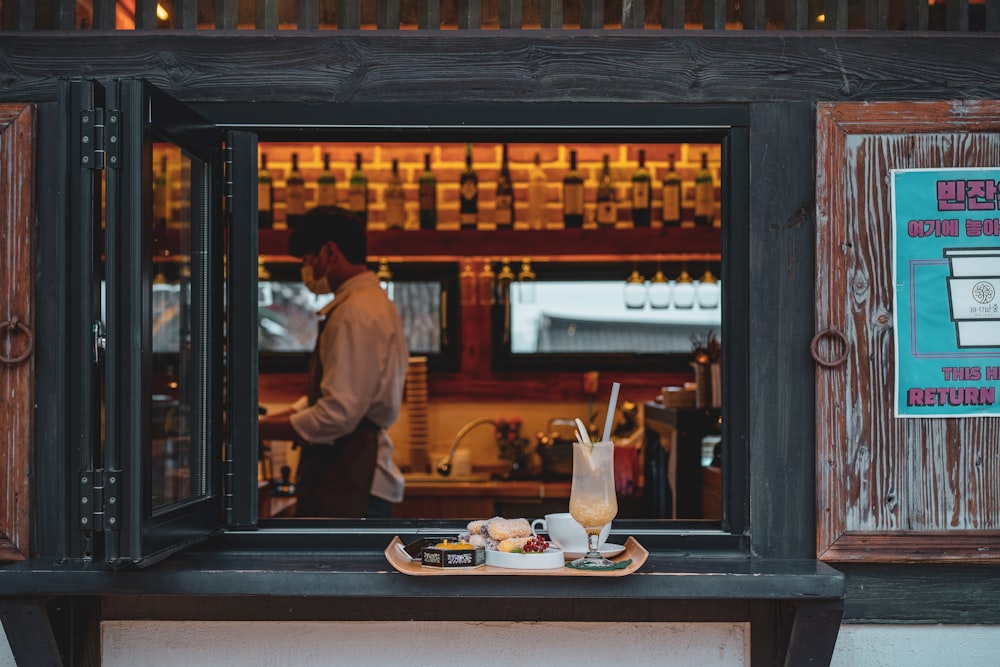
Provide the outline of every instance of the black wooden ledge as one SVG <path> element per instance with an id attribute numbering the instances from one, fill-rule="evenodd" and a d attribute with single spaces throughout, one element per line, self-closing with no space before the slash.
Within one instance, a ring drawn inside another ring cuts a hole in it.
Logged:
<path id="1" fill-rule="evenodd" d="M 379 621 L 414 620 L 584 621 L 639 622 L 663 621 L 750 622 L 753 655 L 786 664 L 829 664 L 842 616 L 845 582 L 843 574 L 820 561 L 692 557 L 653 552 L 639 571 L 626 577 L 452 576 L 416 577 L 395 572 L 380 550 L 328 550 L 307 551 L 190 551 L 145 569 L 109 570 L 96 565 L 35 559 L 0 567 L 0 611 L 13 651 L 27 651 L 34 661 L 41 646 L 56 644 L 36 641 L 52 635 L 44 605 L 55 598 L 97 601 L 101 619 L 170 620 L 356 620 Z M 592 615 L 595 601 L 600 601 L 601 617 Z M 22 644 L 15 634 L 33 639 Z"/>

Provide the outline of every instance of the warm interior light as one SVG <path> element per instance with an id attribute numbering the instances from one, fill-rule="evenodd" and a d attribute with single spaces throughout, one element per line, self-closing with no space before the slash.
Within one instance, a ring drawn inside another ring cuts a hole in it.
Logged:
<path id="1" fill-rule="evenodd" d="M 159 21 L 165 21 L 169 18 L 169 14 L 165 8 L 161 4 L 157 3 L 156 8 L 156 14 Z"/>
<path id="2" fill-rule="evenodd" d="M 816 18 L 816 22 L 819 23 L 825 23 L 825 14 L 819 14 Z"/>

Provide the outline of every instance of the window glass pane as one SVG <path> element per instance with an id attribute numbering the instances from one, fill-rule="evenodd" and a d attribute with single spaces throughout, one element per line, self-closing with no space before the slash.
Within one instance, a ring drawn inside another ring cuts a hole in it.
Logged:
<path id="1" fill-rule="evenodd" d="M 196 455 L 196 443 L 200 442 L 203 418 L 195 369 L 199 352 L 204 343 L 197 334 L 205 322 L 204 298 L 197 296 L 204 287 L 193 285 L 193 276 L 201 273 L 192 265 L 193 239 L 191 208 L 192 159 L 177 146 L 161 142 L 154 144 L 153 223 L 153 278 L 151 290 L 154 373 L 151 389 L 151 500 L 154 513 L 175 503 L 202 495 L 205 488 L 205 467 L 203 457 Z"/>
<path id="2" fill-rule="evenodd" d="M 258 285 L 258 304 L 259 314 L 258 343 L 260 352 L 311 352 L 315 344 L 318 319 L 316 313 L 333 299 L 335 295 L 315 295 L 299 281 L 260 281 Z M 441 353 L 441 284 L 437 282 L 405 281 L 393 281 L 387 284 L 390 299 L 395 303 L 402 319 L 411 353 L 418 354 Z"/>
<path id="3" fill-rule="evenodd" d="M 624 281 L 541 281 L 530 284 L 512 283 L 511 288 L 511 351 L 515 354 L 550 353 L 686 353 L 691 351 L 691 337 L 704 335 L 707 330 L 720 331 L 721 311 L 718 297 L 721 283 L 694 281 L 686 283 L 673 280 L 651 286 L 648 282 L 628 283 Z M 655 309 L 650 306 L 650 298 L 659 298 L 659 289 L 665 296 Z M 631 294 L 634 286 L 637 296 Z"/>

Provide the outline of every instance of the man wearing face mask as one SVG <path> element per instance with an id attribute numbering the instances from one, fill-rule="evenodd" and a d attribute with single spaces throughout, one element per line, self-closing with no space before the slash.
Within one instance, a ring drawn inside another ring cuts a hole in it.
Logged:
<path id="1" fill-rule="evenodd" d="M 316 294 L 334 293 L 334 299 L 320 311 L 319 336 L 309 364 L 308 393 L 283 412 L 259 418 L 259 437 L 265 440 L 293 440 L 303 445 L 296 480 L 297 516 L 320 517 L 391 517 L 393 503 L 403 500 L 403 476 L 392 460 L 393 444 L 386 431 L 396 420 L 401 405 L 409 355 L 404 331 L 398 312 L 366 265 L 367 243 L 364 225 L 356 215 L 338 207 L 319 207 L 306 214 L 289 235 L 289 253 L 302 259 L 302 282 Z"/>

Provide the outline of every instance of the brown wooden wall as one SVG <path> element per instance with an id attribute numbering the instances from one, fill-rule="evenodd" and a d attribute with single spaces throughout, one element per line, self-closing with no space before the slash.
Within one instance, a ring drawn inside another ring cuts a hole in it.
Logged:
<path id="1" fill-rule="evenodd" d="M 25 104 L 0 105 L 0 209 L 0 562 L 24 559 L 29 551 L 30 481 L 32 475 L 34 379 L 33 375 L 34 309 L 33 239 L 34 235 L 34 108 Z"/>
<path id="2" fill-rule="evenodd" d="M 1000 163 L 1000 102 L 819 104 L 817 139 L 817 331 L 829 327 L 843 332 L 848 342 L 846 364 L 817 369 L 817 553 L 826 560 L 1000 560 L 1000 419 L 993 417 L 933 419 L 898 419 L 894 417 L 893 273 L 889 170 L 911 168 L 994 167 Z M 841 353 L 842 345 L 827 341 L 820 348 L 825 357 Z"/>

